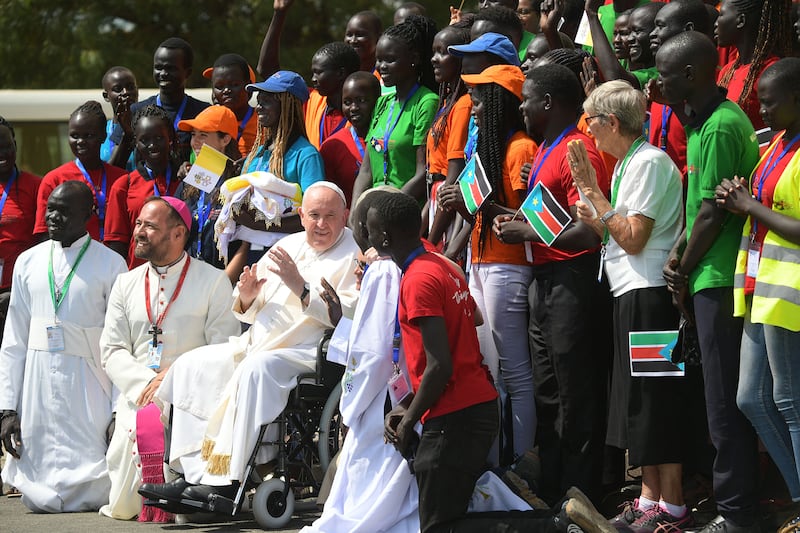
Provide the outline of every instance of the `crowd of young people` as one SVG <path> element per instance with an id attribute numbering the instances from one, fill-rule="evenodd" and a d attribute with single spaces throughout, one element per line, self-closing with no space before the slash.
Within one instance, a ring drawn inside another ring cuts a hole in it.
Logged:
<path id="1" fill-rule="evenodd" d="M 195 60 L 189 42 L 173 36 L 156 46 L 152 65 L 159 94 L 139 103 L 137 83 L 130 69 L 113 66 L 102 79 L 102 94 L 114 111 L 108 120 L 98 102 L 85 102 L 69 116 L 69 144 L 75 158 L 39 178 L 17 168 L 13 126 L 0 117 L 0 311 L 6 316 L 16 257 L 48 236 L 51 194 L 66 182 L 84 182 L 94 198 L 85 229 L 135 268 L 149 259 L 138 252 L 142 208 L 155 197 L 179 198 L 189 214 L 187 254 L 225 271 L 234 286 L 276 242 L 309 227 L 302 214 L 287 214 L 275 225 L 250 208 L 235 212 L 234 221 L 249 231 L 230 243 L 224 261 L 217 252 L 214 226 L 225 199 L 218 193 L 227 179 L 264 171 L 305 191 L 320 181 L 342 191 L 364 270 L 361 298 L 387 307 L 388 325 L 362 309 L 339 323 L 353 353 L 343 357 L 346 380 L 372 391 L 368 397 L 342 395 L 342 410 L 361 440 L 343 458 L 373 457 L 376 476 L 394 476 L 416 441 L 415 486 L 406 478 L 401 490 L 342 463 L 341 477 L 384 495 L 376 500 L 405 510 L 393 519 L 381 518 L 380 530 L 465 531 L 653 531 L 760 532 L 758 438 L 781 473 L 792 501 L 800 504 L 800 390 L 793 385 L 793 350 L 800 326 L 799 222 L 800 69 L 790 0 L 652 1 L 480 1 L 474 12 L 450 7 L 451 25 L 439 29 L 420 3 L 403 3 L 386 29 L 374 11 L 357 12 L 347 21 L 342 41 L 325 44 L 311 58 L 311 88 L 298 73 L 280 69 L 280 49 L 292 43 L 281 33 L 293 0 L 277 0 L 254 70 L 240 54 L 224 53 L 202 74 L 211 81 L 211 106 L 184 91 Z M 516 514 L 467 512 L 475 481 L 490 467 L 542 509 Z M 344 526 L 350 531 L 372 531 L 380 521 L 363 501 L 342 495 L 361 488 L 338 482 L 316 530 Z M 0 436 L 8 452 L 18 459 L 21 387 L 5 359 L 6 343 L 0 353 Z M 718 517 L 698 525 L 682 489 L 688 471 L 710 473 Z M 393 334 L 402 339 L 402 365 L 412 391 L 381 420 L 391 353 L 384 354 Z M 224 154 L 228 163 L 210 194 L 182 182 L 205 144 Z M 591 506 L 623 483 L 626 466 L 641 467 L 641 493 L 606 521 Z M 648 368 L 635 358 L 637 333 L 673 334 Z M 800 531 L 800 513 L 794 510 L 779 532 Z M 709 440 L 714 460 L 701 462 Z M 672 359 L 695 350 L 700 358 Z"/>

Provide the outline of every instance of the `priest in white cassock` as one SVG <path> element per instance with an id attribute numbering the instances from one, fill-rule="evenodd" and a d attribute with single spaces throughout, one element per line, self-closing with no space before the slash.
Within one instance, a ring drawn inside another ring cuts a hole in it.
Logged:
<path id="1" fill-rule="evenodd" d="M 23 503 L 34 512 L 67 512 L 96 510 L 107 501 L 110 485 L 105 459 L 108 426 L 112 418 L 112 384 L 101 367 L 99 342 L 108 298 L 117 275 L 126 271 L 125 260 L 102 244 L 91 240 L 85 228 L 94 204 L 91 190 L 81 181 L 69 181 L 57 187 L 48 198 L 45 221 L 50 239 L 23 253 L 14 266 L 10 306 L 0 353 L 0 435 L 9 454 L 1 477 L 21 491 Z"/>
<path id="2" fill-rule="evenodd" d="M 321 516 L 312 525 L 302 529 L 303 533 L 347 532 L 352 533 L 415 533 L 419 532 L 418 493 L 416 482 L 405 460 L 395 448 L 384 441 L 384 412 L 389 380 L 393 374 L 393 340 L 401 274 L 400 268 L 387 255 L 370 264 L 363 276 L 359 297 L 352 323 L 346 318 L 341 319 L 334 336 L 349 331 L 343 361 L 336 361 L 345 365 L 340 406 L 343 423 L 349 428 L 337 462 L 336 474 Z M 362 194 L 355 207 L 352 222 L 354 237 L 363 251 L 370 247 L 366 230 L 366 214 L 374 198 L 390 192 L 371 189 Z M 336 360 L 335 348 L 329 348 L 328 359 Z M 399 367 L 404 365 L 403 355 L 398 353 Z M 337 345 L 332 339 L 331 346 Z"/>
<path id="3" fill-rule="evenodd" d="M 315 369 L 316 346 L 325 329 L 332 327 L 325 302 L 320 294 L 321 278 L 325 278 L 339 295 L 346 314 L 351 315 L 357 297 L 353 264 L 358 248 L 346 223 L 347 213 L 345 196 L 337 186 L 328 182 L 318 182 L 306 189 L 299 212 L 304 231 L 283 238 L 257 263 L 243 272 L 235 290 L 234 310 L 237 317 L 253 326 L 243 335 L 226 344 L 199 349 L 181 358 L 168 372 L 157 394 L 158 398 L 173 407 L 169 466 L 185 475 L 167 484 L 142 486 L 140 493 L 149 498 L 174 501 L 183 498 L 204 501 L 213 493 L 231 497 L 243 476 L 247 460 L 255 447 L 260 426 L 272 422 L 283 409 L 299 374 Z"/>
<path id="4" fill-rule="evenodd" d="M 120 393 L 116 408 L 116 425 L 107 456 L 111 487 L 109 503 L 101 509 L 101 514 L 120 519 L 130 519 L 142 513 L 142 499 L 137 490 L 142 481 L 163 480 L 163 429 L 159 422 L 160 412 L 151 401 L 167 369 L 183 354 L 197 347 L 221 342 L 241 332 L 240 325 L 231 312 L 231 284 L 225 273 L 201 261 L 193 260 L 184 251 L 192 221 L 185 203 L 175 197 L 150 197 L 141 209 L 133 234 L 136 256 L 149 262 L 119 277 L 112 290 L 101 340 L 103 366 Z M 169 517 L 149 516 L 144 512 L 139 520 L 165 521 Z M 204 394 L 199 388 L 194 392 Z"/>

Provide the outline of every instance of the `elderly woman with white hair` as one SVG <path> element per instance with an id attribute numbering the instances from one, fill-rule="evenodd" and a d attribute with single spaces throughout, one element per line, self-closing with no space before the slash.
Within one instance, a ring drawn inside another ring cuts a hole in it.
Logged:
<path id="1" fill-rule="evenodd" d="M 646 104 L 643 94 L 624 81 L 610 81 L 598 87 L 584 103 L 589 128 L 600 150 L 610 153 L 618 159 L 612 178 L 612 192 L 610 202 L 601 191 L 583 145 L 579 142 L 570 143 L 568 158 L 576 186 L 584 195 L 586 201 L 577 203 L 579 219 L 590 226 L 603 238 L 605 270 L 614 299 L 613 314 L 615 345 L 607 444 L 629 450 L 629 463 L 642 467 L 642 493 L 613 520 L 615 526 L 630 526 L 633 531 L 652 531 L 661 525 L 670 524 L 681 528 L 692 524 L 692 517 L 684 504 L 681 483 L 683 452 L 679 428 L 683 411 L 679 405 L 686 398 L 684 377 L 632 377 L 629 350 L 629 332 L 677 330 L 679 318 L 662 275 L 662 269 L 671 247 L 681 232 L 682 188 L 679 171 L 667 154 L 646 142 L 642 135 Z"/>

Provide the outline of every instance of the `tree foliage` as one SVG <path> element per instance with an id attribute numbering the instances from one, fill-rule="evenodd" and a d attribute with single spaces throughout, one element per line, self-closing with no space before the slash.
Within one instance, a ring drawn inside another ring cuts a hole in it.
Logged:
<path id="1" fill-rule="evenodd" d="M 244 0 L 115 0 L 0 0 L 0 65 L 0 88 L 58 89 L 98 87 L 103 74 L 110 66 L 123 65 L 133 70 L 141 87 L 152 87 L 152 57 L 158 43 L 171 36 L 182 37 L 191 43 L 195 51 L 194 72 L 188 86 L 197 87 L 208 86 L 201 73 L 222 53 L 238 52 L 255 66 L 263 37 L 273 13 L 272 1 Z M 297 71 L 310 80 L 310 59 L 317 48 L 327 42 L 342 39 L 348 17 L 361 10 L 374 9 L 386 25 L 390 24 L 395 0 L 297 0 L 289 13 L 281 47 L 281 67 Z M 446 16 L 446 2 L 439 6 L 438 20 Z"/>

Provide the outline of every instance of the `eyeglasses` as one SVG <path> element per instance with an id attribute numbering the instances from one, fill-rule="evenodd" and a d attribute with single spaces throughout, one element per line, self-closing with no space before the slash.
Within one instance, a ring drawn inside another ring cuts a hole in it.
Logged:
<path id="1" fill-rule="evenodd" d="M 587 124 L 590 120 L 595 119 L 603 118 L 607 118 L 609 116 L 606 114 L 596 114 L 598 115 L 587 116 L 586 119 Z"/>
<path id="2" fill-rule="evenodd" d="M 525 8 L 520 8 L 516 11 L 519 16 L 525 16 L 533 14 L 535 12 L 531 9 Z"/>

